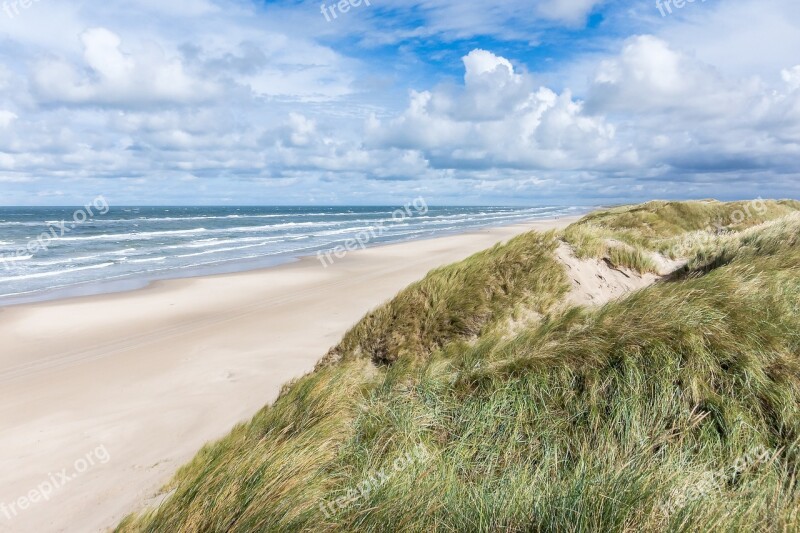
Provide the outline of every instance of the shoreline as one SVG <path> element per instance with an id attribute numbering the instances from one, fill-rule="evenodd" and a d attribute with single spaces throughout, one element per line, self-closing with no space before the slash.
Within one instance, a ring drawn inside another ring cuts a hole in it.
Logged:
<path id="1" fill-rule="evenodd" d="M 527 231 L 560 228 L 581 217 L 565 217 L 355 250 L 325 269 L 314 255 L 277 267 L 230 274 L 156 281 L 139 290 L 12 306 L 0 309 L 0 332 L 7 346 L 0 358 L 0 427 L 0 504 L 8 505 L 36 492 L 53 474 L 74 472 L 67 485 L 9 518 L 0 505 L 0 531 L 103 531 L 115 527 L 123 517 L 146 506 L 181 465 L 191 459 L 206 443 L 220 438 L 275 399 L 284 384 L 313 370 L 318 360 L 364 315 L 431 270 L 462 259 Z M 108 459 L 82 471 L 73 466 L 99 448 Z"/>
<path id="2" fill-rule="evenodd" d="M 189 268 L 178 268 L 154 275 L 141 274 L 117 279 L 99 280 L 25 294 L 0 295 L 0 313 L 5 309 L 19 306 L 89 297 L 138 291 L 143 290 L 155 283 L 187 279 L 195 279 L 225 275 L 233 275 L 266 270 L 296 263 L 305 259 L 318 257 L 316 252 L 312 254 L 303 254 L 272 257 L 268 256 L 243 260 L 230 260 L 211 265 Z M 519 226 L 560 219 L 559 218 L 534 218 L 503 224 L 445 232 L 420 238 L 400 239 L 393 241 L 371 244 L 353 251 L 358 251 L 395 245 L 475 233 L 496 228 Z M 588 210 L 584 213 L 560 218 L 577 220 L 592 211 Z"/>

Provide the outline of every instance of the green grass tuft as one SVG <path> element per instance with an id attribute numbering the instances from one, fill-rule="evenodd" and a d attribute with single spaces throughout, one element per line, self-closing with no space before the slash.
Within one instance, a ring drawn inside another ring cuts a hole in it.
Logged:
<path id="1" fill-rule="evenodd" d="M 613 266 L 618 267 L 623 267 L 641 273 L 659 273 L 658 267 L 650 256 L 640 248 L 627 246 L 612 246 L 608 248 L 608 259 Z"/>

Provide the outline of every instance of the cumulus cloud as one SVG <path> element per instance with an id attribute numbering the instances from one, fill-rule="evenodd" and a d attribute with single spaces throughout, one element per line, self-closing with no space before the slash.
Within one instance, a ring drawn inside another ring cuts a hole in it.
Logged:
<path id="1" fill-rule="evenodd" d="M 592 83 L 588 104 L 590 109 L 605 111 L 669 111 L 690 110 L 694 112 L 715 112 L 726 111 L 748 91 L 754 89 L 752 81 L 745 81 L 745 87 L 727 87 L 723 78 L 716 69 L 674 49 L 666 42 L 650 34 L 631 38 L 624 46 L 619 56 L 602 61 Z"/>
<path id="2" fill-rule="evenodd" d="M 290 139 L 293 144 L 299 146 L 308 145 L 316 132 L 316 125 L 314 121 L 307 118 L 302 115 L 295 113 L 290 113 L 289 120 L 291 131 Z"/>
<path id="3" fill-rule="evenodd" d="M 83 65 L 76 66 L 63 59 L 51 59 L 40 62 L 33 74 L 34 87 L 44 101 L 64 103 L 119 104 L 165 103 L 180 104 L 204 100 L 214 95 L 217 89 L 212 83 L 190 76 L 179 59 L 167 57 L 166 52 L 154 43 L 148 43 L 134 54 L 122 50 L 122 41 L 118 35 L 104 27 L 86 30 L 80 37 L 83 47 Z"/>
<path id="4" fill-rule="evenodd" d="M 385 122 L 374 118 L 368 124 L 368 138 L 377 146 L 422 150 L 434 164 L 447 168 L 485 168 L 489 167 L 570 169 L 609 165 L 615 157 L 623 164 L 632 154 L 623 152 L 614 142 L 615 129 L 601 118 L 585 115 L 582 102 L 574 99 L 569 91 L 558 93 L 546 87 L 536 88 L 529 75 L 516 73 L 510 60 L 477 48 L 463 58 L 465 73 L 463 87 L 455 88 L 445 86 L 430 91 L 412 92 L 409 107 L 400 116 Z"/>
<path id="5" fill-rule="evenodd" d="M 0 109 L 0 128 L 8 128 L 18 116 L 14 113 L 10 111 Z"/>
<path id="6" fill-rule="evenodd" d="M 782 78 L 788 85 L 790 90 L 795 90 L 800 89 L 800 65 L 791 68 L 782 70 Z"/>
<path id="7" fill-rule="evenodd" d="M 637 145 L 644 164 L 650 169 L 659 168 L 664 175 L 673 178 L 679 173 L 688 179 L 691 172 L 704 173 L 715 172 L 723 176 L 738 171 L 740 176 L 751 175 L 753 171 L 769 169 L 783 173 L 795 171 L 789 161 L 798 154 L 800 118 L 800 95 L 796 90 L 796 69 L 783 69 L 783 79 L 788 87 L 771 87 L 758 78 L 732 79 L 725 77 L 715 68 L 653 36 L 631 37 L 617 57 L 605 60 L 600 65 L 590 87 L 587 110 L 626 122 L 625 128 L 620 128 L 622 137 Z"/>
<path id="8" fill-rule="evenodd" d="M 757 77 L 734 79 L 656 36 L 642 35 L 629 38 L 615 55 L 600 61 L 592 78 L 585 103 L 566 90 L 558 92 L 546 87 L 536 88 L 530 75 L 518 72 L 508 59 L 478 48 L 463 58 L 465 78 L 462 87 L 441 86 L 427 91 L 412 91 L 408 108 L 397 117 L 386 120 L 370 119 L 367 128 L 374 147 L 391 147 L 420 151 L 433 168 L 473 174 L 486 168 L 505 173 L 527 169 L 545 174 L 557 171 L 603 176 L 611 189 L 640 181 L 665 191 L 676 191 L 683 182 L 687 191 L 698 188 L 693 183 L 726 183 L 725 187 L 780 187 L 792 182 L 797 173 L 795 162 L 800 152 L 800 67 L 782 69 L 783 86 L 771 86 Z M 563 183 L 578 174 L 562 174 Z"/>
<path id="9" fill-rule="evenodd" d="M 756 75 L 771 82 L 785 67 L 797 64 L 800 47 L 800 3 L 792 0 L 736 0 L 727 2 L 697 1 L 692 5 L 686 4 L 683 9 L 677 10 L 670 16 L 662 18 L 651 2 L 646 9 L 658 19 L 647 31 L 672 44 L 686 47 L 700 61 L 713 65 L 727 76 L 742 78 Z"/>

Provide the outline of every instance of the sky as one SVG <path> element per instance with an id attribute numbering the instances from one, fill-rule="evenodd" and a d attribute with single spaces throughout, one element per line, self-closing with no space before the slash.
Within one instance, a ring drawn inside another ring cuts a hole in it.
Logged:
<path id="1" fill-rule="evenodd" d="M 800 189 L 800 3 L 795 0 L 403 0 L 301 1 L 189 0 L 0 0 L 0 205 L 82 205 L 102 194 L 112 205 L 395 205 L 423 196 L 430 205 L 594 205 L 664 199 L 799 198 Z"/>

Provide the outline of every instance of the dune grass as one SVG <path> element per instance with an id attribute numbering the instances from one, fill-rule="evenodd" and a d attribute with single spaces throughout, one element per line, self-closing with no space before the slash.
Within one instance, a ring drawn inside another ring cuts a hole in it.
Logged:
<path id="1" fill-rule="evenodd" d="M 606 251 L 607 257 L 611 264 L 617 267 L 623 267 L 641 273 L 659 273 L 659 269 L 650 255 L 647 254 L 642 248 L 624 245 L 624 246 L 617 245 L 615 246 L 609 246 Z"/>
<path id="2" fill-rule="evenodd" d="M 171 483 L 172 494 L 159 509 L 125 519 L 118 532 L 393 531 L 795 531 L 800 529 L 800 498 L 797 481 L 800 447 L 800 214 L 722 237 L 692 258 L 685 273 L 598 309 L 562 308 L 550 300 L 563 293 L 562 276 L 544 272 L 552 266 L 553 235 L 531 237 L 432 274 L 351 331 L 334 359 L 285 388 L 278 401 L 221 441 L 207 446 Z M 510 306 L 524 302 L 545 312 L 541 320 L 510 336 L 494 327 Z M 382 351 L 373 349 L 372 336 L 383 336 Z M 496 267 L 509 278 L 500 283 L 493 274 Z M 547 293 L 536 298 L 532 286 Z M 532 245 L 546 252 L 523 250 Z"/>
<path id="3" fill-rule="evenodd" d="M 707 246 L 714 245 L 720 235 L 739 232 L 788 215 L 800 210 L 800 202 L 792 200 L 762 200 L 724 203 L 711 200 L 693 202 L 675 202 L 655 201 L 635 206 L 625 206 L 591 214 L 565 229 L 563 239 L 570 244 L 579 258 L 590 258 L 606 259 L 616 266 L 629 268 L 642 273 L 659 271 L 652 260 L 652 253 L 659 253 L 670 259 L 690 258 Z"/>
<path id="4" fill-rule="evenodd" d="M 530 232 L 475 255 L 462 262 L 435 270 L 419 282 L 413 284 L 359 322 L 328 355 L 326 362 L 352 357 L 367 357 L 377 364 L 387 364 L 407 355 L 423 357 L 453 341 L 478 337 L 495 327 L 521 307 L 545 315 L 569 290 L 566 276 L 552 253 L 558 245 L 554 232 L 543 233 Z"/>

